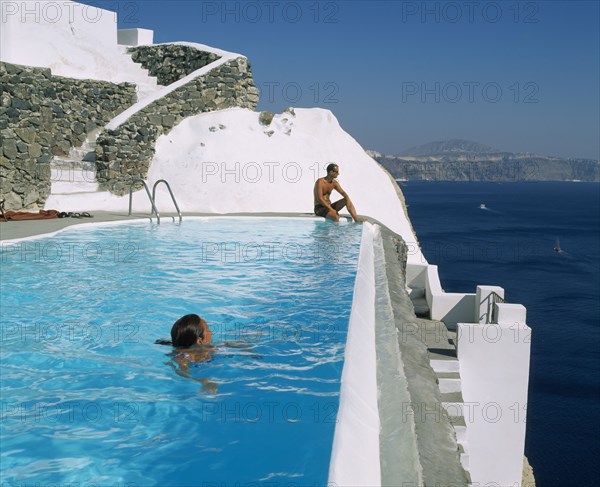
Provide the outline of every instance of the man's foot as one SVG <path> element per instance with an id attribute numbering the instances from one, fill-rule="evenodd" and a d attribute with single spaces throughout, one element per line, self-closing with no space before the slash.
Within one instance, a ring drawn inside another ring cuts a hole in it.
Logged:
<path id="1" fill-rule="evenodd" d="M 354 222 L 357 223 L 366 222 L 367 220 L 368 219 L 358 216 L 354 218 Z"/>

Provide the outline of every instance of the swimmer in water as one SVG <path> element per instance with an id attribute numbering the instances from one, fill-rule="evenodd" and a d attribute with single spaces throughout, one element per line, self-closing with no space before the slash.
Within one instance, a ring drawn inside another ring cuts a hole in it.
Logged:
<path id="1" fill-rule="evenodd" d="M 212 332 L 204 319 L 195 314 L 189 314 L 182 317 L 175 322 L 171 330 L 172 346 L 179 348 L 188 348 L 194 345 L 201 345 L 210 346 L 212 342 Z"/>
<path id="2" fill-rule="evenodd" d="M 173 358 L 168 364 L 172 366 L 177 374 L 187 378 L 192 378 L 203 383 L 203 392 L 213 393 L 217 393 L 217 384 L 207 379 L 191 377 L 189 370 L 189 363 L 199 363 L 208 361 L 212 359 L 212 354 L 216 348 L 212 344 L 212 333 L 206 321 L 196 314 L 189 314 L 182 317 L 175 322 L 171 330 L 171 342 L 160 340 L 156 342 L 160 344 L 168 344 L 177 348 L 172 352 Z"/>
<path id="3" fill-rule="evenodd" d="M 159 339 L 154 343 L 176 347 L 169 355 L 173 358 L 167 364 L 174 368 L 175 372 L 181 376 L 202 382 L 203 386 L 203 392 L 217 393 L 217 384 L 207 379 L 191 376 L 189 368 L 190 364 L 211 361 L 217 348 L 212 342 L 212 332 L 206 321 L 196 314 L 188 314 L 177 320 L 173 325 L 171 331 L 171 340 Z M 226 348 L 241 349 L 249 352 L 253 349 L 247 343 L 226 341 L 222 343 Z M 262 359 L 262 355 L 248 354 L 254 359 Z"/>

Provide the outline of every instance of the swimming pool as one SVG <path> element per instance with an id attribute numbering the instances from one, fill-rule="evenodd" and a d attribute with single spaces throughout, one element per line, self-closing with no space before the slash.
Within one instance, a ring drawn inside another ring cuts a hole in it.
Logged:
<path id="1" fill-rule="evenodd" d="M 337 412 L 343 357 L 362 227 L 355 225 L 337 225 L 315 220 L 240 218 L 208 218 L 184 221 L 182 225 L 150 225 L 146 222 L 68 229 L 56 237 L 21 242 L 2 248 L 2 422 L 2 481 L 25 486 L 51 482 L 108 485 L 250 485 L 325 485 Z M 189 378 L 178 375 L 168 347 L 153 344 L 157 338 L 168 338 L 171 324 L 183 314 L 196 312 L 207 319 L 219 347 L 208 361 L 190 365 Z"/>

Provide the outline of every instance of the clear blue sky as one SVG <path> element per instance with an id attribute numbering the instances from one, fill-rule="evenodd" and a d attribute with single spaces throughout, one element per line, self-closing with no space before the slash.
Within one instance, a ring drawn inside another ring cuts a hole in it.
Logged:
<path id="1" fill-rule="evenodd" d="M 343 127 L 365 147 L 391 154 L 430 141 L 457 138 L 469 139 L 508 151 L 525 151 L 569 157 L 599 158 L 600 108 L 600 14 L 598 1 L 440 1 L 269 1 L 124 1 L 90 2 L 111 10 L 120 9 L 119 28 L 149 28 L 155 31 L 155 42 L 194 41 L 247 55 L 261 91 L 260 110 L 279 111 L 288 106 L 328 108 L 334 112 Z"/>

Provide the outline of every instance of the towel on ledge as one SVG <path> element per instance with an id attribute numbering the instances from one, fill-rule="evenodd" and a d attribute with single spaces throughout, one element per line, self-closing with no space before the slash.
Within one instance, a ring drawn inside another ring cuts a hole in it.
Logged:
<path id="1" fill-rule="evenodd" d="M 2 217 L 7 221 L 33 220 L 48 219 L 54 219 L 58 218 L 58 210 L 40 210 L 39 213 L 26 212 L 20 211 L 6 211 L 2 212 Z"/>

